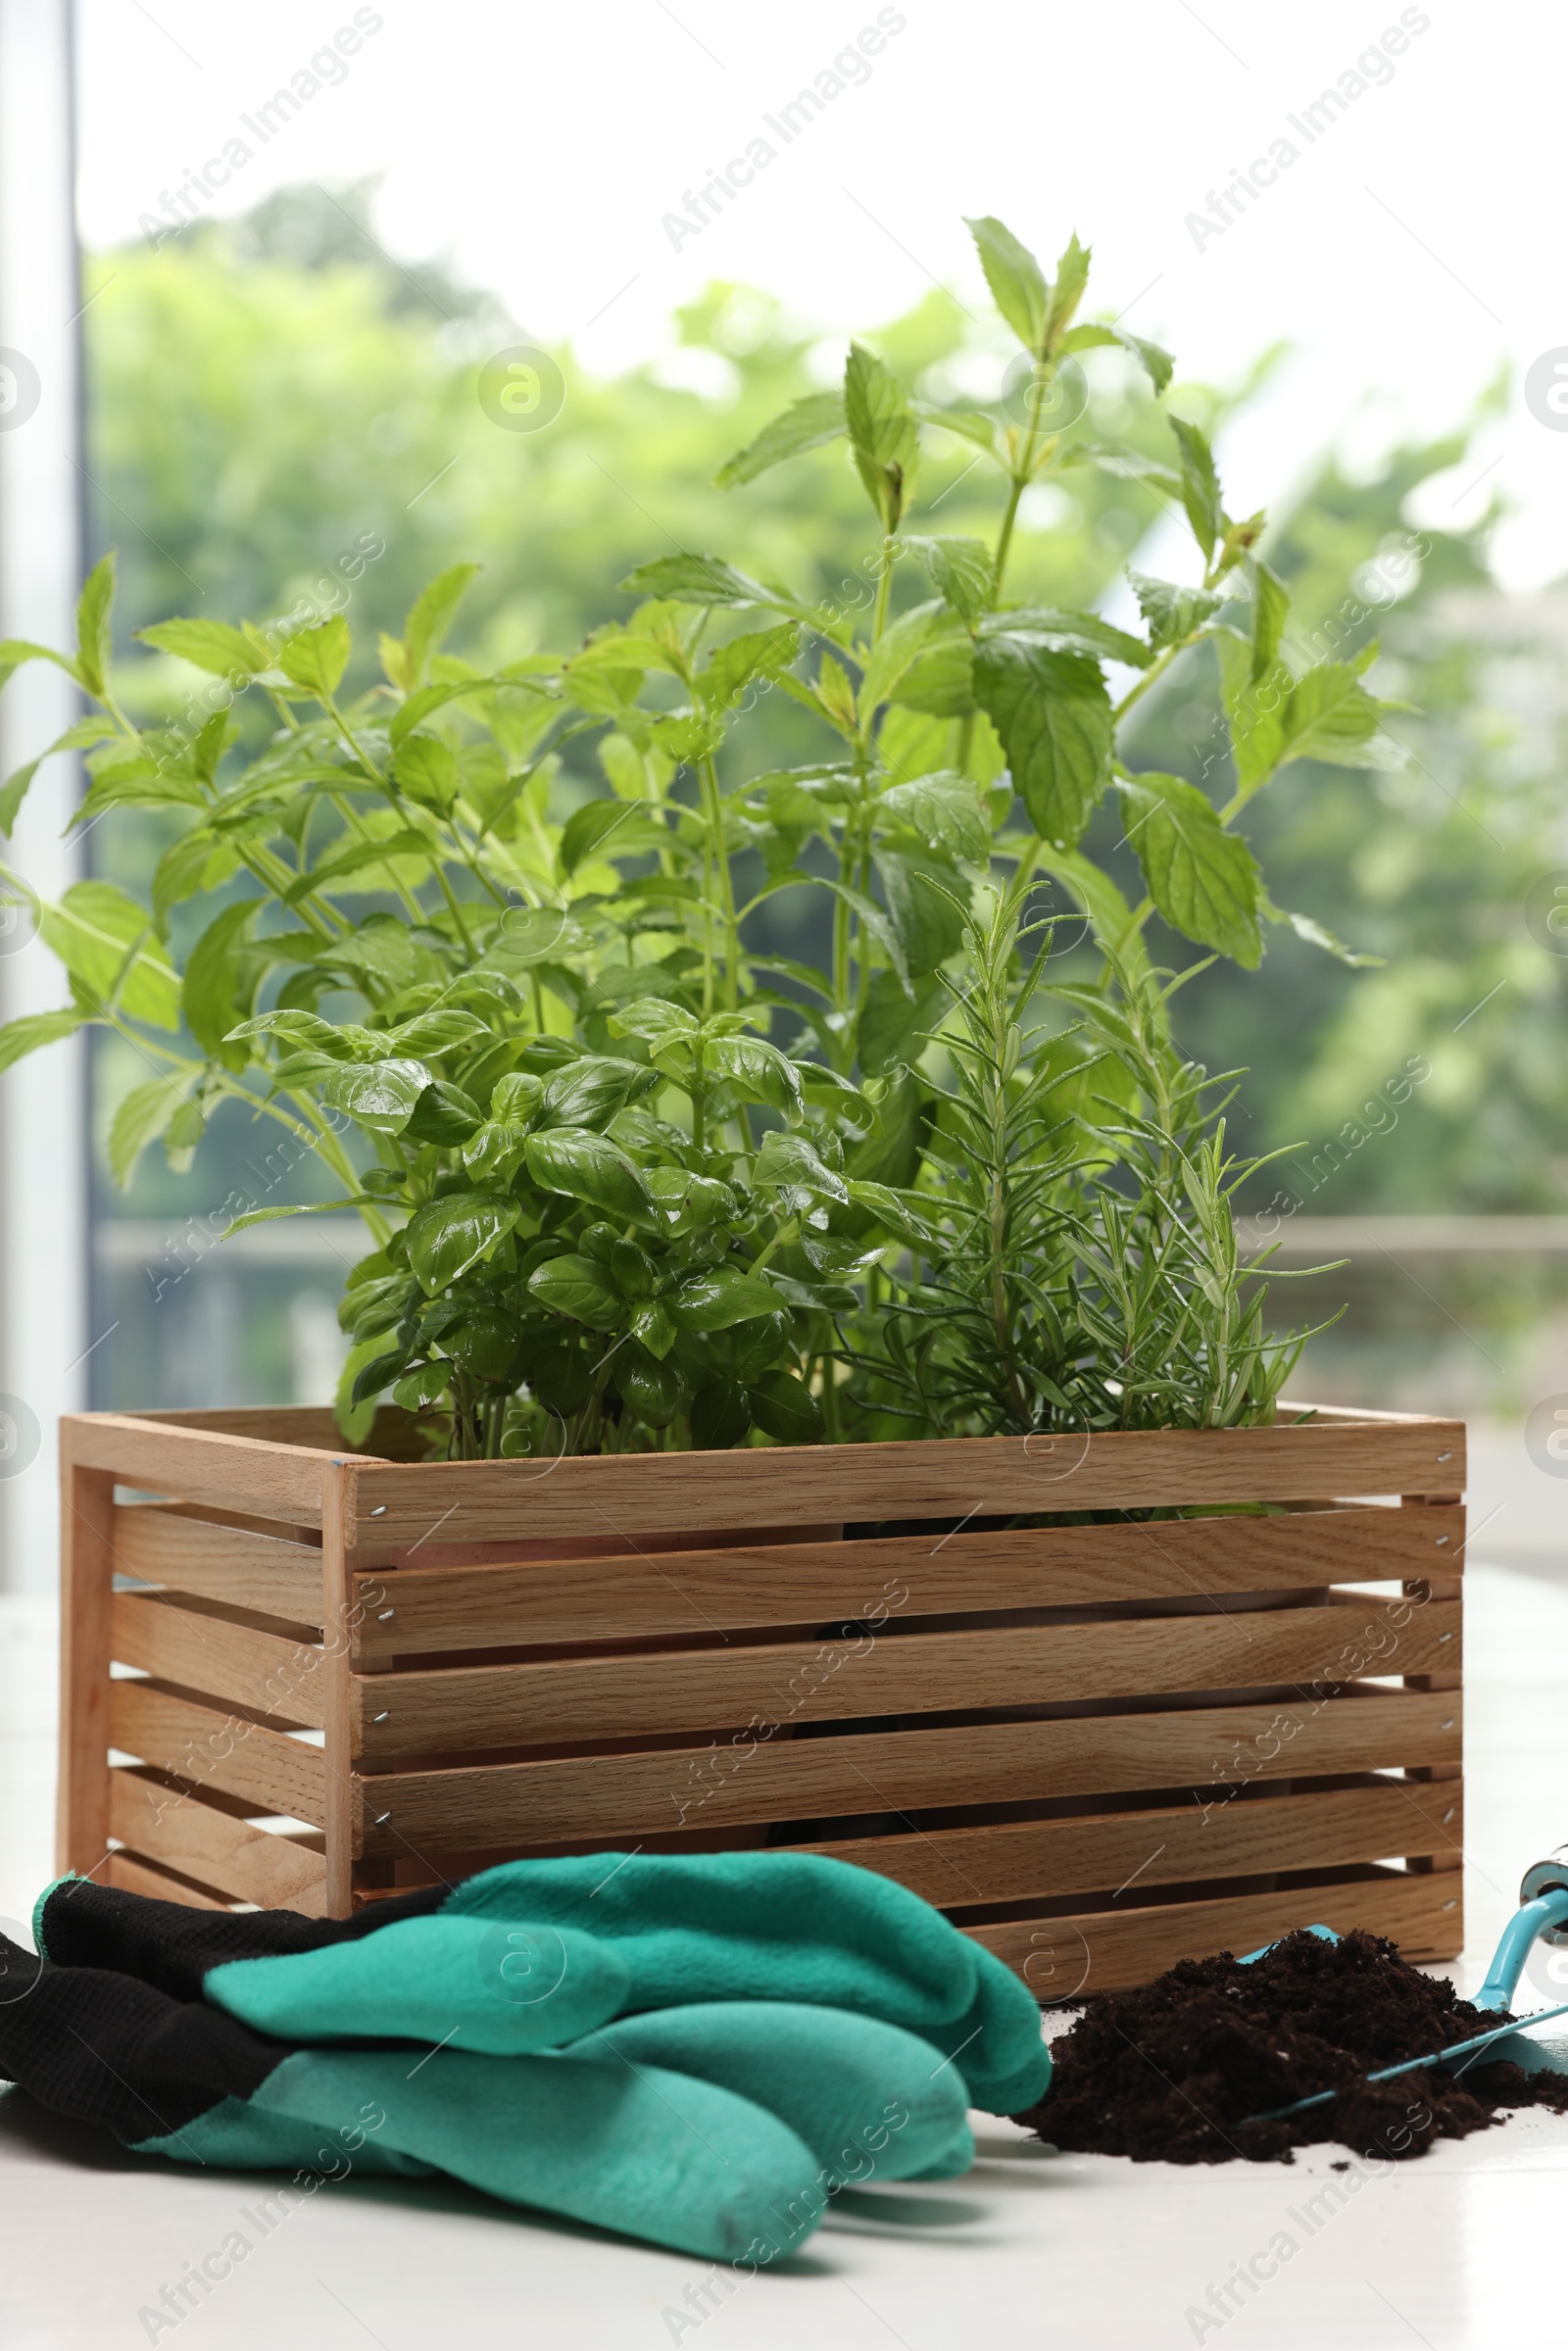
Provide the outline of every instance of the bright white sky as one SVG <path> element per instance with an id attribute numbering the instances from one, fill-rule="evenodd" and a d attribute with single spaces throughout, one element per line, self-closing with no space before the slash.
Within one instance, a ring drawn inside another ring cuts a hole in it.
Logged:
<path id="1" fill-rule="evenodd" d="M 1568 569 L 1568 433 L 1538 422 L 1521 398 L 1530 363 L 1568 342 L 1568 285 L 1562 266 L 1562 93 L 1568 81 L 1568 13 L 1550 0 L 1435 0 L 1388 72 L 1310 143 L 1289 124 L 1402 17 L 1397 0 L 1316 0 L 1311 8 L 1154 0 L 1070 10 L 1005 0 L 910 0 L 883 17 L 906 20 L 869 70 L 787 146 L 763 124 L 877 17 L 876 0 L 794 0 L 788 12 L 700 0 L 597 0 L 593 8 L 526 0 L 382 0 L 360 21 L 382 20 L 346 70 L 264 146 L 241 125 L 355 16 L 346 0 L 272 0 L 265 11 L 182 0 L 81 0 L 82 230 L 98 246 L 136 234 L 138 217 L 236 134 L 255 152 L 211 209 L 240 212 L 277 184 L 385 173 L 376 225 L 395 257 L 440 255 L 501 294 L 532 339 L 572 341 L 589 364 L 609 367 L 667 345 L 669 311 L 711 276 L 764 285 L 829 330 L 875 323 L 941 279 L 980 311 L 985 295 L 959 216 L 994 211 L 1049 260 L 1074 225 L 1097 251 L 1092 308 L 1129 309 L 1127 325 L 1174 345 L 1184 371 L 1224 379 L 1278 337 L 1296 352 L 1259 417 L 1235 434 L 1225 457 L 1233 512 L 1266 502 L 1329 437 L 1446 426 L 1506 358 L 1516 380 L 1508 418 L 1418 519 L 1458 518 L 1499 485 L 1519 510 L 1497 543 L 1502 576 L 1524 586 Z M 778 152 L 722 216 L 673 249 L 661 218 L 759 135 Z M 1241 218 L 1198 247 L 1185 217 L 1283 136 L 1299 156 Z"/>

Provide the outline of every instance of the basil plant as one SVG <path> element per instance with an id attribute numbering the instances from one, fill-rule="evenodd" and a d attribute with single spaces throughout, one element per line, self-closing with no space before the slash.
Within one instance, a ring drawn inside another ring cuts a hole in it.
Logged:
<path id="1" fill-rule="evenodd" d="M 86 1025 L 116 1031 L 156 1073 L 118 1103 L 108 1148 L 122 1182 L 155 1140 L 179 1168 L 230 1100 L 318 1152 L 368 1232 L 341 1306 L 351 1344 L 339 1416 L 357 1434 L 387 1396 L 424 1421 L 432 1448 L 458 1458 L 1268 1416 L 1287 1358 L 1245 1308 L 1226 1200 L 1239 1176 L 1174 1045 L 1143 936 L 1152 913 L 1195 946 L 1255 966 L 1266 924 L 1285 920 L 1336 953 L 1326 932 L 1272 906 L 1237 818 L 1289 761 L 1384 764 L 1383 711 L 1353 662 L 1294 669 L 1281 652 L 1289 597 L 1257 552 L 1264 517 L 1230 515 L 1204 434 L 1171 416 L 1168 460 L 1051 428 L 1054 385 L 1072 354 L 1113 345 L 1163 393 L 1170 357 L 1111 325 L 1079 321 L 1090 259 L 1074 238 L 1051 278 L 1000 221 L 970 223 L 993 295 L 1027 357 L 1026 419 L 917 401 L 866 347 L 851 345 L 842 389 L 798 401 L 721 469 L 727 485 L 841 438 L 869 501 L 871 610 L 848 614 L 701 551 L 657 558 L 624 581 L 628 612 L 574 651 L 485 666 L 444 649 L 472 566 L 451 568 L 418 597 L 375 682 L 348 695 L 349 623 L 162 621 L 140 637 L 215 679 L 200 725 L 138 727 L 115 698 L 109 558 L 86 582 L 74 655 L 20 641 L 0 645 L 0 683 L 24 661 L 57 661 L 89 710 L 51 749 L 85 753 L 84 824 L 111 809 L 153 810 L 177 824 L 142 896 L 92 878 L 46 906 L 8 868 L 4 884 L 66 966 L 69 1002 L 0 1029 L 0 1065 Z M 1023 491 L 1083 465 L 1137 473 L 1185 513 L 1197 547 L 1196 583 L 1132 576 L 1143 631 L 1009 597 L 1008 557 Z M 1235 778 L 1223 808 L 1189 781 L 1124 763 L 1126 719 L 1155 680 L 1203 643 L 1217 654 Z M 931 436 L 968 445 L 998 482 L 993 542 L 909 529 Z M 1054 894 L 1092 924 L 1101 974 L 1054 990 L 1030 910 Z M 746 740 L 768 694 L 802 706 L 818 749 L 802 766 L 759 771 Z M 787 889 L 820 906 L 821 965 L 781 955 L 759 910 Z M 1082 845 L 1092 814 L 1112 798 L 1146 884 L 1136 906 Z M 37 761 L 0 791 L 0 830 L 12 830 Z M 991 1022 L 983 1100 L 975 1076 L 975 989 Z M 587 738 L 603 784 L 582 797 Z"/>

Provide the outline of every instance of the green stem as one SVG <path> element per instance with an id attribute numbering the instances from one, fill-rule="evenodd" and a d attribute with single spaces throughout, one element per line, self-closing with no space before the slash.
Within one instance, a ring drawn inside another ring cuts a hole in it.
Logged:
<path id="1" fill-rule="evenodd" d="M 851 1007 L 852 911 L 842 895 L 834 894 L 832 1002 L 842 1021 L 846 1023 Z M 839 847 L 839 881 L 846 887 L 855 887 L 859 857 L 858 846 L 850 820 L 846 817 Z M 848 1068 L 844 1030 L 841 1025 L 837 1039 L 840 1056 Z"/>
<path id="2" fill-rule="evenodd" d="M 702 1153 L 706 1149 L 706 1102 L 707 1085 L 704 1064 L 703 1041 L 700 1035 L 693 1042 L 693 1070 L 690 1088 L 690 1097 L 692 1116 L 692 1143 L 695 1151 Z"/>
<path id="3" fill-rule="evenodd" d="M 348 802 L 340 794 L 332 793 L 327 796 L 333 808 L 344 820 L 347 827 L 362 841 L 372 838 L 364 820 Z M 388 869 L 389 875 L 413 921 L 422 921 L 422 911 L 404 884 Z"/>
<path id="4" fill-rule="evenodd" d="M 1194 630 L 1177 642 L 1163 649 L 1137 681 L 1114 707 L 1113 719 L 1117 724 L 1163 675 L 1180 653 L 1197 641 L 1200 631 Z"/>
<path id="5" fill-rule="evenodd" d="M 994 609 L 1001 595 L 1018 510 L 1023 491 L 1031 479 L 1039 437 L 1039 402 L 1032 403 L 1029 424 L 1020 458 L 1012 473 L 1008 499 L 998 540 L 993 570 L 991 605 Z M 1042 392 L 1049 379 L 1045 361 L 1038 361 L 1034 379 Z"/>
<path id="6" fill-rule="evenodd" d="M 873 611 L 872 637 L 873 644 L 879 640 L 886 626 L 890 600 L 893 564 L 893 540 L 884 537 L 882 548 L 882 563 Z"/>
<path id="7" fill-rule="evenodd" d="M 442 865 L 437 859 L 431 858 L 431 866 L 466 955 L 471 962 L 477 960 L 477 954 L 459 903 L 452 889 Z"/>
<path id="8" fill-rule="evenodd" d="M 1000 597 L 1019 505 L 1023 489 L 1026 485 L 1025 478 L 1020 475 L 1013 475 L 1008 498 L 999 535 L 994 563 L 991 602 L 992 610 Z"/>
<path id="9" fill-rule="evenodd" d="M 725 1009 L 735 1011 L 738 1005 L 740 954 L 739 936 L 730 861 L 724 837 L 723 808 L 713 759 L 710 754 L 702 759 L 699 768 L 708 831 L 716 864 L 725 940 Z"/>
<path id="10" fill-rule="evenodd" d="M 264 847 L 249 845 L 239 849 L 240 861 L 273 898 L 279 900 L 298 878 L 279 857 Z M 294 902 L 293 909 L 324 942 L 336 942 L 350 926 L 342 916 L 314 891 Z M 334 929 L 327 917 L 329 913 L 341 927 Z"/>
<path id="11" fill-rule="evenodd" d="M 799 1235 L 799 1218 L 781 1224 L 772 1238 L 748 1266 L 747 1273 L 754 1275 L 762 1271 L 779 1248 L 793 1242 Z"/>
<path id="12" fill-rule="evenodd" d="M 820 1405 L 827 1437 L 830 1442 L 842 1442 L 842 1433 L 836 1373 L 837 1365 L 836 1357 L 825 1348 L 818 1358 L 821 1374 Z"/>

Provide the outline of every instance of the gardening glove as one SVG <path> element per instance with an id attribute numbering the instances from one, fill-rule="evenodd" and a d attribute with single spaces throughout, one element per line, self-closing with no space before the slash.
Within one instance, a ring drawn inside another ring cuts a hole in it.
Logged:
<path id="1" fill-rule="evenodd" d="M 931 2068 L 929 2043 L 877 2021 L 821 2007 L 738 2002 L 659 2012 L 592 2033 L 558 2053 L 503 2057 L 403 2046 L 312 2047 L 262 2035 L 208 2002 L 181 2002 L 134 1976 L 87 1966 L 56 1967 L 0 1939 L 0 2071 L 54 2111 L 105 2128 L 134 2151 L 218 2167 L 293 2169 L 295 2192 L 313 2192 L 320 2175 L 446 2173 L 500 2197 L 714 2259 L 769 2261 L 805 2242 L 839 2184 L 950 2171 L 968 2160 L 961 2082 L 951 2064 Z"/>
<path id="2" fill-rule="evenodd" d="M 563 2045 L 613 2017 L 711 2001 L 783 2001 L 845 2009 L 917 2033 L 959 2071 L 971 2103 L 1001 2115 L 1019 2111 L 1043 2095 L 1051 2070 L 1032 1994 L 1001 1962 L 898 1883 L 820 1855 L 767 1853 L 618 1856 L 612 1853 L 507 1864 L 460 1884 L 372 1904 L 347 1921 L 311 1920 L 289 1912 L 204 1913 L 68 1878 L 47 1889 L 34 1915 L 35 1940 L 54 1963 L 126 1970 L 181 2000 L 202 1997 L 263 2033 L 308 2040 L 393 2036 L 427 2040 L 468 2051 L 513 2055 Z"/>

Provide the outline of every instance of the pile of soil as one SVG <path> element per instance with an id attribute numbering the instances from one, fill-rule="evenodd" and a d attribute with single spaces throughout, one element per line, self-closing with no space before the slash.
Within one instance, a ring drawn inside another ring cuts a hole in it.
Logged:
<path id="1" fill-rule="evenodd" d="M 1534 2105 L 1568 2112 L 1568 2076 L 1533 2075 L 1482 2053 L 1460 2076 L 1419 2070 L 1380 2084 L 1365 2083 L 1365 2074 L 1468 2038 L 1504 2021 L 1460 1999 L 1446 1980 L 1419 1974 L 1387 1939 L 1357 1931 L 1333 1943 L 1302 1929 L 1278 1942 L 1260 1959 L 1244 1965 L 1230 1954 L 1182 1963 L 1136 1992 L 1100 1995 L 1053 2049 L 1054 2077 L 1042 2102 L 1016 2118 L 1057 2148 L 1181 2163 L 1284 2160 L 1295 2147 L 1337 2139 L 1359 2155 L 1399 2160 L 1423 2154 L 1441 2137 L 1459 2137 L 1497 2122 L 1510 2109 Z M 1251 2119 L 1332 2086 L 1343 2091 L 1331 2104 L 1285 2121 Z"/>

